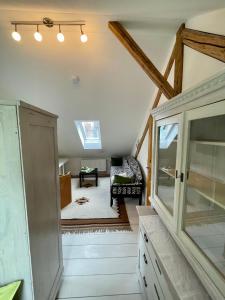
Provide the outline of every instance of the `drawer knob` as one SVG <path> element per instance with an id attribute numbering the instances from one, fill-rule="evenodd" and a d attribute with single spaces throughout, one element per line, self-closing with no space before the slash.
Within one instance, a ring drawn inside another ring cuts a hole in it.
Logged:
<path id="1" fill-rule="evenodd" d="M 148 262 L 145 254 L 143 254 L 143 256 L 145 264 L 148 264 Z"/>
<path id="2" fill-rule="evenodd" d="M 144 234 L 144 238 L 147 243 L 148 243 L 148 238 L 145 232 Z"/>
<path id="3" fill-rule="evenodd" d="M 156 285 L 154 283 L 154 287 L 158 300 L 160 300 L 160 299 Z"/>
<path id="4" fill-rule="evenodd" d="M 146 280 L 145 276 L 143 276 L 144 286 L 147 287 L 148 286 Z"/>

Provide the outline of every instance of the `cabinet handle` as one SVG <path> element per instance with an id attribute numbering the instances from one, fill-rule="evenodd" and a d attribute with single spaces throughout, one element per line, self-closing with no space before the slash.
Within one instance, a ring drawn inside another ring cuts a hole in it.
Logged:
<path id="1" fill-rule="evenodd" d="M 180 182 L 184 182 L 184 174 L 182 172 L 180 175 Z"/>
<path id="2" fill-rule="evenodd" d="M 154 284 L 155 291 L 157 296 L 158 300 L 160 300 L 160 299 L 157 289 L 156 285 Z"/>
<path id="3" fill-rule="evenodd" d="M 147 287 L 148 286 L 146 280 L 145 276 L 143 276 L 143 279 L 145 287 Z"/>
<path id="4" fill-rule="evenodd" d="M 144 234 L 144 238 L 147 243 L 148 243 L 148 238 L 145 232 Z"/>
<path id="5" fill-rule="evenodd" d="M 145 254 L 143 254 L 143 256 L 145 264 L 148 264 L 148 262 Z"/>
<path id="6" fill-rule="evenodd" d="M 160 274 L 161 274 L 161 270 L 158 263 L 157 259 L 155 259 L 155 262 L 156 264 Z"/>
<path id="7" fill-rule="evenodd" d="M 175 177 L 176 179 L 180 178 L 180 182 L 183 182 L 184 180 L 184 175 L 182 172 L 179 176 L 178 174 L 178 170 L 177 169 L 175 173 Z"/>

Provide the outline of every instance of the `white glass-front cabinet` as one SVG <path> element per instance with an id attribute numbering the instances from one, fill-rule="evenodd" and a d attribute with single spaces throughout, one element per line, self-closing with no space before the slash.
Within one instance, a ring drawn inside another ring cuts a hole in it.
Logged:
<path id="1" fill-rule="evenodd" d="M 180 168 L 181 142 L 181 135 L 182 129 L 181 114 L 179 114 L 174 116 L 157 121 L 155 125 L 155 144 L 156 148 L 155 155 L 155 175 L 156 180 L 154 186 L 154 193 L 155 205 L 159 207 L 165 214 L 165 220 L 168 226 L 172 226 L 173 230 L 177 229 L 176 228 L 176 223 L 178 208 L 177 204 L 179 195 Z"/>
<path id="2" fill-rule="evenodd" d="M 153 149 L 153 173 L 151 201 L 162 220 L 170 231 L 175 240 L 213 299 L 225 299 L 225 99 L 225 71 L 212 79 L 204 82 L 192 90 L 187 91 L 152 112 L 154 120 Z"/>
<path id="3" fill-rule="evenodd" d="M 185 175 L 183 184 L 181 184 L 180 213 L 178 232 L 181 239 L 204 268 L 207 274 L 211 276 L 216 285 L 222 290 L 225 296 L 225 101 L 223 101 L 186 112 L 185 116 L 184 147 L 184 154 L 182 162 L 182 169 Z"/>

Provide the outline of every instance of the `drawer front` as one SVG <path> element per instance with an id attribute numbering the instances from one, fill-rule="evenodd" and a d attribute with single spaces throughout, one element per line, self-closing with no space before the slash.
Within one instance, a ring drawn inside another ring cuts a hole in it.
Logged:
<path id="1" fill-rule="evenodd" d="M 148 253 L 151 258 L 154 273 L 155 273 L 159 283 L 165 295 L 167 300 L 172 300 L 174 299 L 171 294 L 167 283 L 161 267 L 157 257 L 153 248 L 150 240 L 143 226 L 142 225 L 140 236 L 142 235 L 142 240 L 146 248 Z M 153 289 L 157 289 L 157 285 L 156 288 Z"/>
<path id="2" fill-rule="evenodd" d="M 150 258 L 147 250 L 145 246 L 145 243 L 142 237 L 142 235 L 140 235 L 139 260 L 140 271 L 143 282 L 148 299 L 153 300 L 151 299 L 158 300 L 164 300 L 164 297 L 160 286 L 158 282 L 156 274 L 155 274 L 151 259 Z"/>
<path id="3" fill-rule="evenodd" d="M 145 240 L 145 245 L 149 254 L 151 258 L 154 269 L 158 279 L 159 279 L 160 283 L 165 280 L 164 275 L 161 268 L 160 263 L 158 260 L 154 250 L 152 246 L 151 242 L 148 237 L 145 231 L 143 235 L 144 236 L 146 236 L 144 240 Z"/>

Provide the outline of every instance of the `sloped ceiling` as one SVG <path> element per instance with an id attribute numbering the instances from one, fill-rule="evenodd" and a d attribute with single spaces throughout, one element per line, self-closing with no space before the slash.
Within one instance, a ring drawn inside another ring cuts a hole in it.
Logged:
<path id="1" fill-rule="evenodd" d="M 130 153 L 133 145 L 154 92 L 154 85 L 107 28 L 107 21 L 112 20 L 120 20 L 160 70 L 164 65 L 173 41 L 173 36 L 180 24 L 188 18 L 209 10 L 225 7 L 224 0 L 188 0 L 161 0 L 155 1 L 151 0 L 97 1 L 71 1 L 16 1 L 11 0 L 5 1 L 0 1 L 0 39 L 1 43 L 0 52 L 0 99 L 21 99 L 54 113 L 59 116 L 58 127 L 59 153 L 64 156 L 91 157 Z M 38 44 L 32 37 L 35 28 L 18 28 L 22 35 L 22 41 L 18 43 L 14 42 L 10 36 L 12 28 L 10 24 L 10 20 L 41 20 L 45 15 L 55 20 L 86 20 L 85 30 L 89 37 L 88 43 L 81 44 L 79 38 L 79 29 L 68 27 L 62 28 L 66 41 L 62 44 L 57 42 L 55 37 L 57 29 L 42 29 L 44 41 Z M 74 126 L 74 120 L 100 120 L 103 148 L 100 152 L 83 150 L 78 136 Z M 72 78 L 79 75 L 80 80 L 79 84 L 74 84 Z"/>

